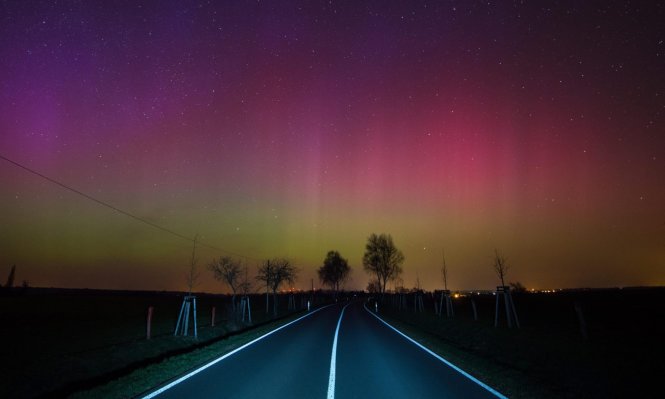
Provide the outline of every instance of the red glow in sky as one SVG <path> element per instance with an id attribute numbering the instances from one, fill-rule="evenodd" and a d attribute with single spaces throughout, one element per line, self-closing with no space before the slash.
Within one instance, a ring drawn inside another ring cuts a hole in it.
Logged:
<path id="1" fill-rule="evenodd" d="M 148 1 L 69 4 L 38 1 L 4 3 L 0 8 L 0 154 L 138 216 L 189 237 L 198 234 L 210 245 L 248 257 L 250 266 L 267 257 L 287 256 L 303 269 L 299 284 L 306 288 L 329 250 L 339 250 L 354 269 L 349 288 L 364 288 L 368 279 L 360 266 L 365 240 L 370 233 L 390 233 L 406 257 L 402 284 L 410 288 L 418 278 L 426 289 L 440 288 L 441 251 L 446 251 L 451 289 L 490 288 L 497 284 L 490 265 L 495 247 L 503 251 L 512 267 L 508 278 L 535 288 L 665 284 L 665 34 L 663 5 L 613 2 L 598 7 L 570 2 L 547 8 L 539 4 L 486 4 L 463 2 L 303 2 L 257 3 Z M 16 263 L 18 276 L 34 285 L 142 289 L 181 289 L 192 244 L 109 210 L 0 160 L 0 275 Z M 203 247 L 199 251 L 200 267 L 223 253 Z M 216 291 L 222 288 L 203 272 L 200 290 Z"/>

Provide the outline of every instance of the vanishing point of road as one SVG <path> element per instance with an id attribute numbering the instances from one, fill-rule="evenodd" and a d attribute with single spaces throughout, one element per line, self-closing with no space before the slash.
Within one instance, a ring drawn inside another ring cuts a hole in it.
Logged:
<path id="1" fill-rule="evenodd" d="M 331 305 L 315 310 L 300 318 L 155 390 L 143 398 L 213 398 L 217 399 L 246 398 L 478 398 L 504 398 L 504 396 L 418 344 L 382 320 L 359 301 Z"/>

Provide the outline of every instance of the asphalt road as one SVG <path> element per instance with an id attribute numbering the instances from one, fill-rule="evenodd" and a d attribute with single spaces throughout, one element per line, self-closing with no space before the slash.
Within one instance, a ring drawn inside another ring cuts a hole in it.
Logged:
<path id="1" fill-rule="evenodd" d="M 496 398 L 498 394 L 480 385 L 407 339 L 366 310 L 361 301 L 334 305 L 317 311 L 232 354 L 212 365 L 152 396 L 159 399 L 172 398 L 416 398 Z M 336 337 L 336 348 L 333 352 Z"/>

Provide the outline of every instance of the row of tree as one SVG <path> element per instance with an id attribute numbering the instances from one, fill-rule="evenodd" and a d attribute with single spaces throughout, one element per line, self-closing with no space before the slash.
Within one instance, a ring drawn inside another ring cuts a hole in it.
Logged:
<path id="1" fill-rule="evenodd" d="M 385 293 L 388 281 L 396 281 L 402 273 L 402 265 L 405 259 L 404 255 L 395 245 L 391 236 L 387 234 L 371 234 L 367 240 L 362 261 L 364 270 L 372 276 L 367 288 L 369 292 Z M 267 259 L 259 266 L 255 280 L 261 283 L 266 289 L 266 312 L 269 308 L 268 295 L 272 292 L 273 300 L 273 313 L 277 313 L 277 293 L 281 286 L 286 283 L 292 284 L 296 281 L 299 270 L 287 259 L 283 258 Z M 207 266 L 217 280 L 224 282 L 232 290 L 232 308 L 236 310 L 236 298 L 238 294 L 246 295 L 251 291 L 252 285 L 248 275 L 248 267 L 238 260 L 231 257 L 221 257 Z M 351 269 L 347 260 L 338 251 L 332 250 L 327 253 L 322 265 L 317 271 L 320 282 L 334 291 L 335 297 L 350 275 Z M 508 267 L 506 260 L 499 252 L 495 251 L 493 267 L 503 286 Z M 444 288 L 448 290 L 448 272 L 444 253 L 442 272 Z"/>
<path id="2" fill-rule="evenodd" d="M 369 284 L 369 290 L 380 293 L 384 293 L 386 288 L 387 282 L 397 279 L 402 273 L 402 265 L 405 259 L 403 254 L 395 245 L 390 235 L 384 234 L 373 234 L 368 237 L 363 258 L 363 269 L 373 277 Z M 337 293 L 341 285 L 348 277 L 350 273 L 350 268 L 347 261 L 336 251 L 329 251 L 322 266 L 318 271 L 319 278 L 324 285 L 328 285 Z"/>
<path id="3" fill-rule="evenodd" d="M 237 310 L 236 300 L 238 295 L 248 295 L 252 290 L 252 284 L 248 274 L 248 267 L 240 261 L 231 257 L 225 256 L 217 259 L 208 264 L 208 268 L 213 274 L 216 279 L 223 282 L 231 289 L 232 295 L 232 308 L 234 312 Z M 255 279 L 263 285 L 266 289 L 266 312 L 269 312 L 269 293 L 273 293 L 273 312 L 276 316 L 277 310 L 277 292 L 284 283 L 293 283 L 296 279 L 299 270 L 288 260 L 283 258 L 267 259 L 259 266 Z"/>
<path id="4" fill-rule="evenodd" d="M 396 248 L 390 235 L 380 234 L 373 234 L 368 238 L 363 259 L 363 266 L 366 271 L 374 276 L 374 280 L 378 282 L 380 292 L 384 292 L 387 281 L 395 279 L 402 271 L 401 265 L 404 260 L 403 254 Z M 232 295 L 232 310 L 237 310 L 237 295 L 246 295 L 252 291 L 252 284 L 249 276 L 247 265 L 235 258 L 228 256 L 223 256 L 209 263 L 208 270 L 212 272 L 215 279 L 222 282 L 230 288 Z M 281 286 L 286 283 L 292 284 L 296 281 L 299 271 L 288 259 L 282 258 L 264 260 L 257 270 L 256 281 L 266 288 L 266 312 L 269 307 L 268 296 L 271 292 L 273 297 L 273 314 L 277 313 L 277 293 Z M 320 282 L 334 291 L 335 297 L 344 283 L 348 280 L 351 270 L 347 260 L 338 251 L 332 250 L 327 253 L 322 265 L 317 271 Z M 194 267 L 190 267 L 188 281 L 191 290 L 192 281 L 195 277 Z M 195 265 L 196 261 L 193 251 L 191 265 Z"/>

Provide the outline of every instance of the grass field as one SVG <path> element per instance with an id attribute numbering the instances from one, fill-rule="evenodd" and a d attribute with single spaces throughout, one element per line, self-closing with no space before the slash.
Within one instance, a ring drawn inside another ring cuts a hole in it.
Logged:
<path id="1" fill-rule="evenodd" d="M 24 292 L 0 296 L 0 337 L 2 344 L 0 351 L 0 397 L 26 398 L 44 395 L 62 396 L 103 383 L 142 367 L 159 362 L 172 355 L 187 353 L 237 331 L 251 327 L 229 318 L 230 296 L 197 295 L 198 340 L 191 337 L 172 337 L 183 295 L 174 293 L 39 289 L 31 288 Z M 265 313 L 265 296 L 258 295 L 251 297 L 254 326 L 269 322 L 273 316 Z M 153 306 L 152 340 L 146 340 L 146 318 L 148 306 Z M 288 311 L 286 295 L 281 297 L 278 317 L 283 317 L 293 312 Z M 211 308 L 216 306 L 216 326 L 211 328 Z"/>
<path id="2" fill-rule="evenodd" d="M 495 298 L 491 295 L 468 296 L 454 299 L 455 318 L 440 317 L 434 314 L 433 297 L 425 295 L 425 312 L 415 312 L 411 296 L 407 309 L 387 305 L 379 313 L 428 346 L 511 397 L 518 398 L 606 398 L 661 397 L 660 380 L 665 373 L 665 289 L 617 289 L 564 292 L 553 294 L 516 294 L 514 300 L 522 328 L 507 329 L 504 315 L 499 328 L 494 327 Z M 587 327 L 587 339 L 581 332 L 575 304 L 582 310 Z M 472 299 L 477 303 L 478 321 L 473 320 Z"/>
<path id="3" fill-rule="evenodd" d="M 491 295 L 474 295 L 454 299 L 455 318 L 434 315 L 434 296 L 424 294 L 424 312 L 415 312 L 413 294 L 407 295 L 407 307 L 400 310 L 389 296 L 380 308 L 380 315 L 420 342 L 512 398 L 596 398 L 659 397 L 659 381 L 665 372 L 665 289 L 596 290 L 539 294 L 514 294 L 514 300 L 522 328 L 508 329 L 503 317 L 498 328 L 494 327 L 495 298 Z M 183 294 L 173 293 L 30 289 L 24 293 L 0 296 L 0 337 L 3 343 L 0 352 L 0 397 L 23 398 L 42 396 L 127 397 L 140 393 L 215 356 L 233 349 L 295 316 L 288 316 L 286 296 L 280 299 L 280 319 L 270 323 L 272 316 L 265 313 L 265 296 L 252 296 L 253 326 L 248 327 L 228 319 L 229 296 L 198 295 L 199 340 L 172 336 Z M 148 306 L 153 306 L 153 340 L 145 340 L 145 319 Z M 583 311 L 588 337 L 582 335 L 575 303 Z M 217 308 L 217 326 L 210 327 L 212 306 Z M 471 300 L 477 304 L 478 320 L 473 319 Z"/>
<path id="4" fill-rule="evenodd" d="M 298 317 L 302 317 L 302 313 L 296 313 L 273 322 L 269 322 L 238 334 L 234 334 L 223 339 L 181 355 L 171 356 L 158 363 L 154 363 L 134 370 L 130 373 L 121 377 L 93 387 L 89 389 L 81 390 L 72 395 L 71 399 L 119 399 L 135 397 L 140 397 L 152 391 L 156 387 L 160 386 L 219 357 L 253 340 Z"/>

